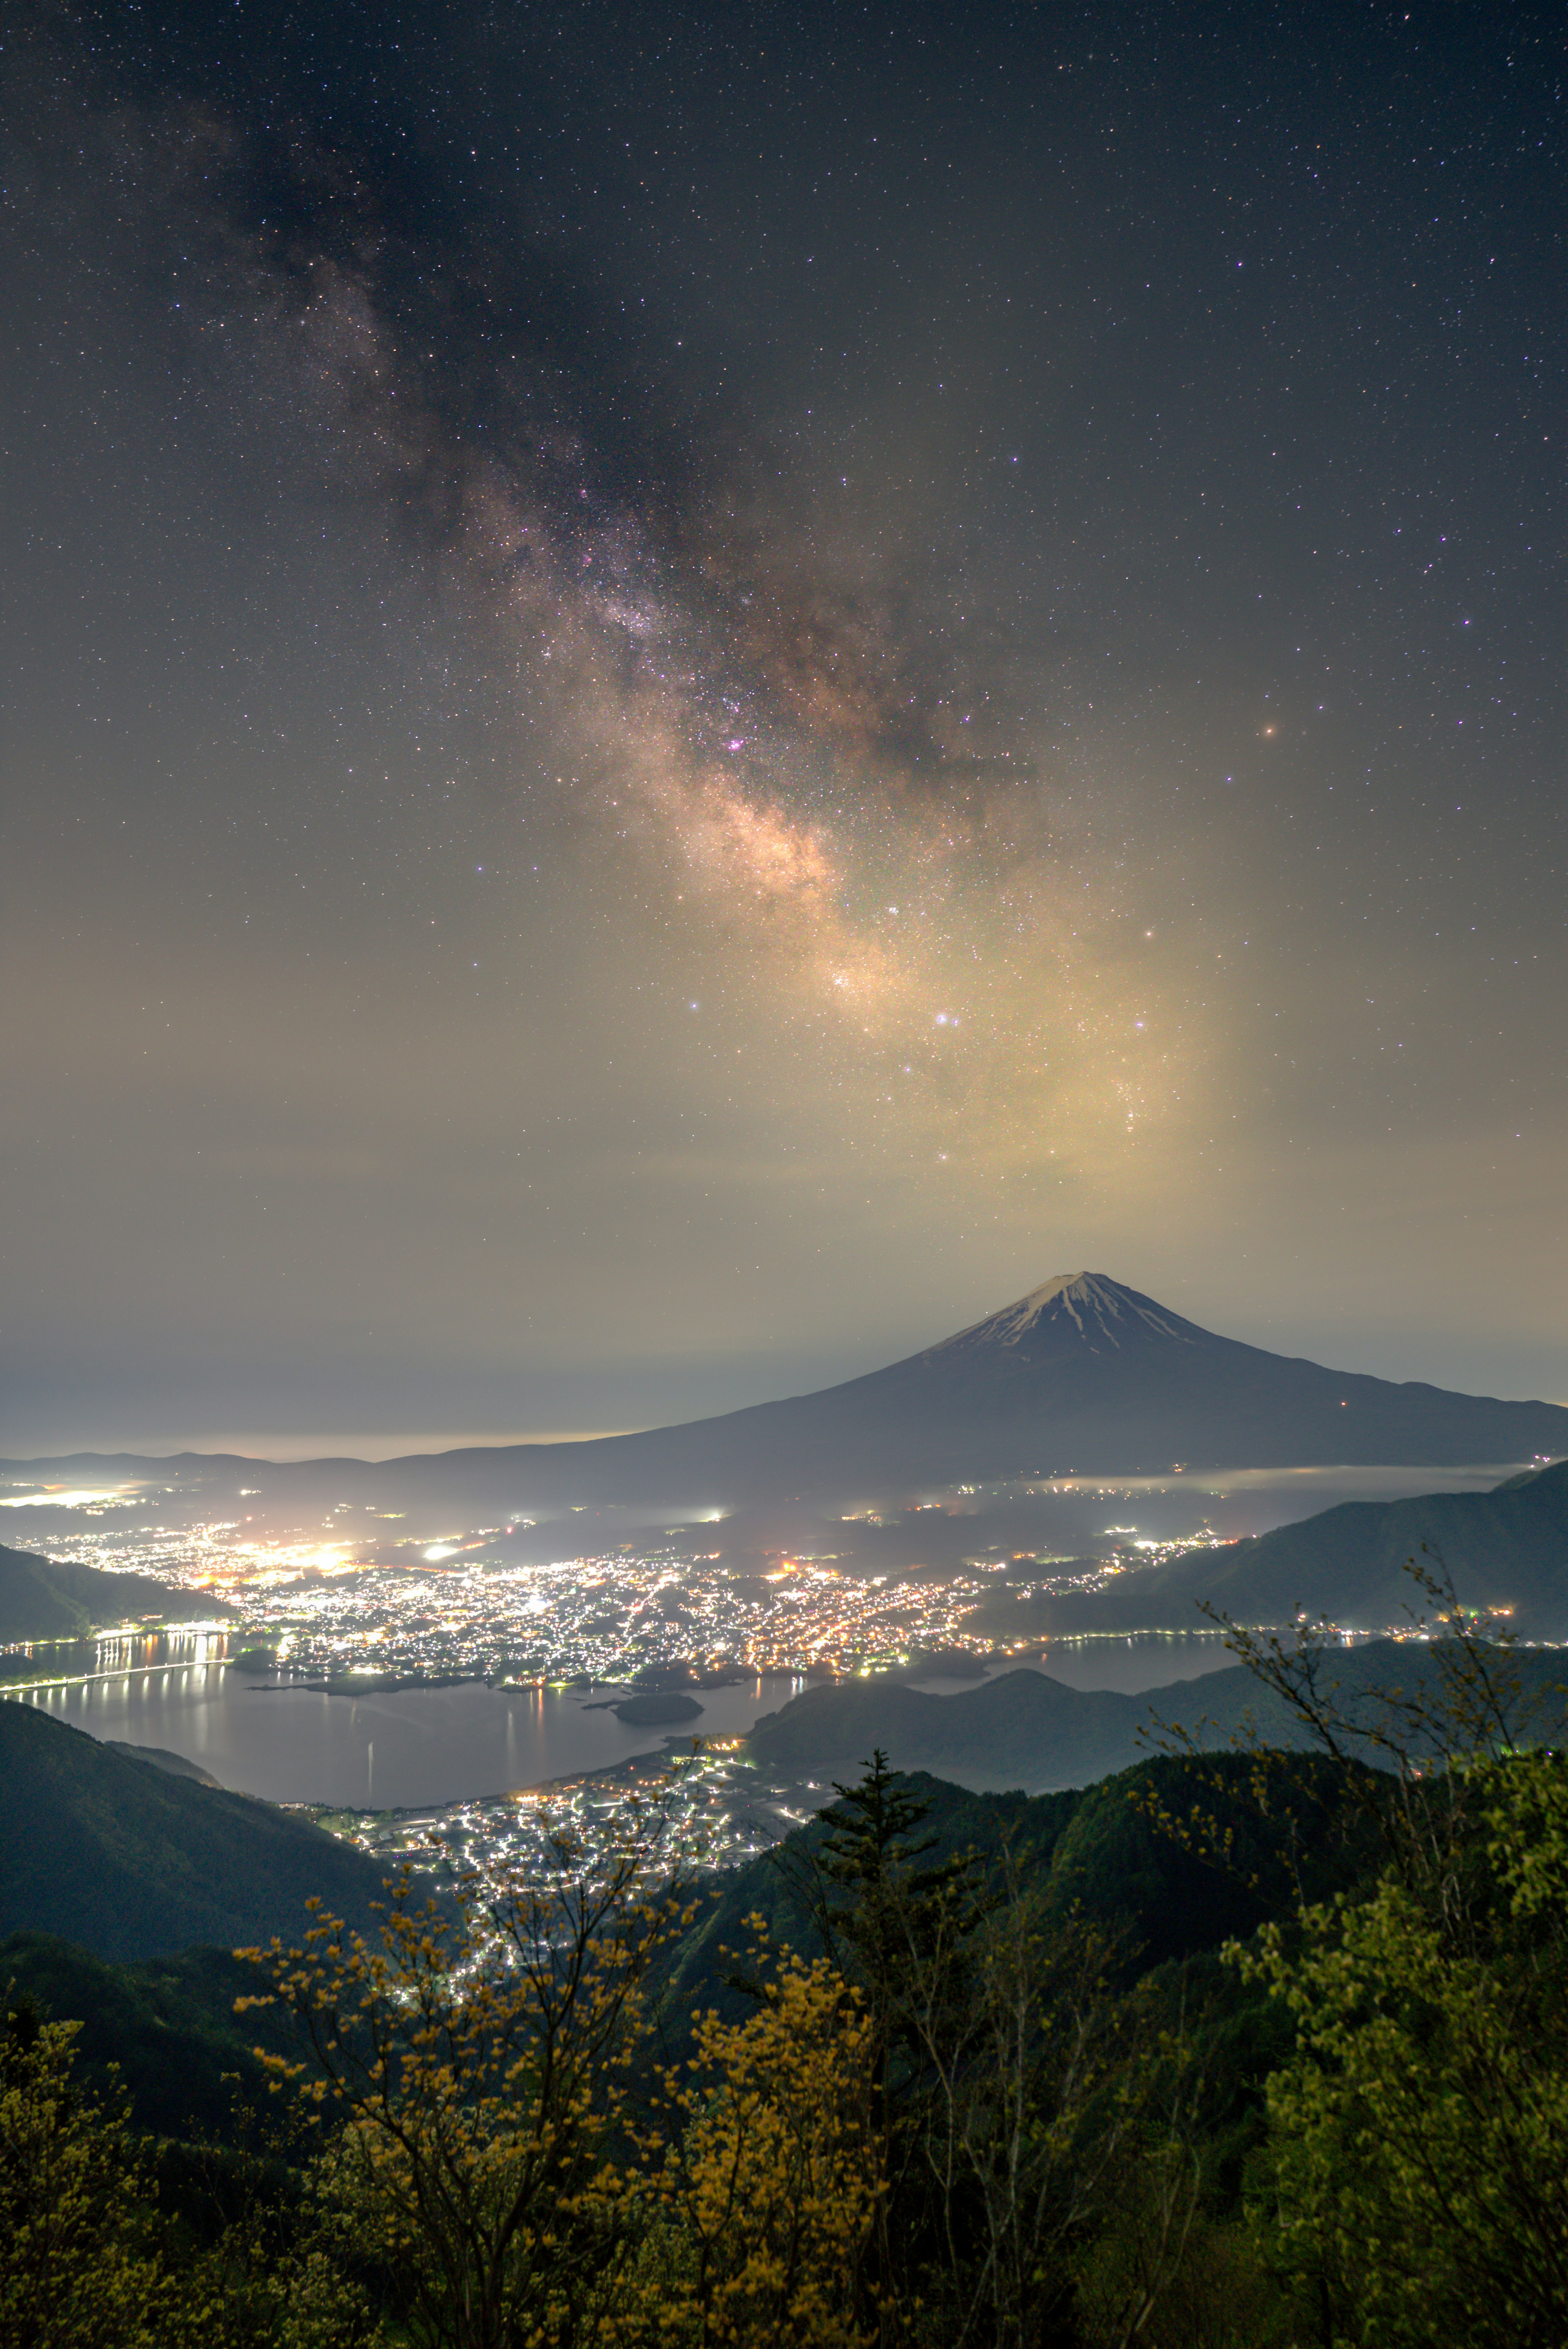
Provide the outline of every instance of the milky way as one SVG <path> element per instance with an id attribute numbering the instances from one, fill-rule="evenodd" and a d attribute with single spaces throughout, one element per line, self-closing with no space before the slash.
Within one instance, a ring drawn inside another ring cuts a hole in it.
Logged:
<path id="1" fill-rule="evenodd" d="M 662 889 L 711 923 L 707 985 L 783 1025 L 880 1131 L 894 1103 L 903 1146 L 930 1155 L 963 1119 L 970 1158 L 1081 1164 L 1158 1114 L 1191 1053 L 1148 968 L 1125 968 L 1126 902 L 1116 850 L 1092 849 L 1042 773 L 1047 768 L 947 576 L 911 581 L 902 543 L 880 556 L 794 483 L 774 488 L 778 451 L 737 431 L 686 445 L 675 507 L 628 484 L 603 417 L 538 418 L 547 370 L 526 311 L 535 288 L 492 249 L 455 253 L 367 219 L 364 189 L 314 203 L 310 238 L 241 233 L 232 181 L 251 191 L 255 163 L 211 173 L 204 139 L 182 200 L 215 250 L 205 298 L 230 306 L 242 285 L 311 436 L 359 480 L 377 482 L 425 561 L 452 572 L 487 622 L 497 659 L 515 658 L 518 716 L 544 732 L 576 814 L 637 839 Z M 397 316 L 396 289 L 434 281 L 460 289 L 440 315 Z M 334 185 L 328 157 L 291 162 L 313 190 Z M 229 212 L 206 210 L 211 177 L 231 189 Z"/>
<path id="2" fill-rule="evenodd" d="M 1554 1177 L 1568 1118 L 1554 1021 L 1564 978 L 1553 403 L 1563 336 L 1550 270 L 1560 131 L 1535 28 L 1499 17 L 1464 31 L 1337 11 L 1216 32 L 1113 6 L 1075 19 L 757 11 L 733 22 L 593 5 L 538 17 L 167 4 L 143 12 L 25 9 L 5 62 L 9 304 L 24 358 L 6 419 L 13 1169 L 30 1230 L 5 1313 L 41 1428 L 118 1409 L 134 1362 L 164 1426 L 293 1424 L 354 1390 L 367 1426 L 614 1425 L 879 1360 L 1080 1260 L 1253 1336 L 1466 1383 L 1553 1388 L 1568 1250 Z"/>

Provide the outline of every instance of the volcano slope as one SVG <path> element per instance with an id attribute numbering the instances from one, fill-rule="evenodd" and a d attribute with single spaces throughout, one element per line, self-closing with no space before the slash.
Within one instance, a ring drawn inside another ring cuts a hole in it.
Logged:
<path id="1" fill-rule="evenodd" d="M 384 1462 L 218 1463 L 272 1502 L 360 1499 L 400 1506 L 457 1500 L 503 1515 L 590 1505 L 658 1504 L 691 1516 L 771 1501 L 857 1501 L 967 1483 L 1063 1475 L 1162 1475 L 1175 1468 L 1522 1464 L 1568 1453 L 1568 1410 L 1546 1402 L 1501 1401 L 1332 1370 L 1214 1334 L 1101 1273 L 1060 1274 L 1013 1304 L 918 1355 L 831 1388 L 680 1425 L 578 1443 L 477 1447 Z M 129 1475 L 182 1464 L 80 1459 L 15 1465 Z"/>

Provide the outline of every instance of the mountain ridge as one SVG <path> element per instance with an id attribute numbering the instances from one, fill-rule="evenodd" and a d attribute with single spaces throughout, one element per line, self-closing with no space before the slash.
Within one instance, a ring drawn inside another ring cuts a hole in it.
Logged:
<path id="1" fill-rule="evenodd" d="M 14 1550 L 0 1544 L 0 1642 L 57 1641 L 84 1636 L 95 1630 L 130 1621 L 197 1621 L 231 1617 L 234 1611 L 227 1603 L 204 1591 L 182 1590 L 140 1574 L 107 1571 L 85 1565 L 54 1560 L 37 1553 Z"/>
<path id="2" fill-rule="evenodd" d="M 1420 1607 L 1421 1595 L 1407 1570 L 1408 1561 L 1451 1576 L 1459 1601 L 1481 1612 L 1501 1614 L 1520 1637 L 1568 1640 L 1568 1459 L 1530 1474 L 1507 1478 L 1488 1493 L 1418 1495 L 1392 1501 L 1350 1501 L 1263 1534 L 1212 1547 L 1191 1549 L 1159 1565 L 1134 1569 L 1098 1591 L 1064 1595 L 1047 1603 L 1047 1621 L 1051 1633 L 1198 1628 L 1198 1608 L 1205 1602 L 1248 1622 L 1289 1622 L 1300 1609 L 1351 1630 L 1377 1631 L 1398 1625 Z"/>
<path id="3" fill-rule="evenodd" d="M 304 1902 L 315 1893 L 359 1930 L 374 1934 L 386 1870 L 380 1864 L 294 1813 L 132 1757 L 24 1702 L 0 1701 L 0 1939 L 20 1932 L 57 1936 L 109 1960 L 150 1960 L 198 1944 L 226 1947 L 268 1941 L 273 1934 L 296 1942 L 309 1925 Z"/>
<path id="4" fill-rule="evenodd" d="M 1078 1689 L 1031 1669 L 1016 1669 L 957 1693 L 936 1695 L 890 1677 L 847 1680 L 808 1689 L 755 1723 L 745 1744 L 758 1767 L 797 1777 L 850 1778 L 879 1747 L 898 1772 L 923 1772 L 977 1793 L 1018 1789 L 1031 1796 L 1088 1785 L 1128 1767 L 1167 1745 L 1216 1753 L 1257 1742 L 1276 1748 L 1307 1750 L 1312 1742 L 1291 1710 L 1243 1664 L 1235 1662 L 1190 1679 L 1136 1692 Z M 1438 1661 L 1431 1643 L 1383 1640 L 1329 1651 L 1323 1681 L 1338 1691 L 1349 1719 L 1377 1720 L 1379 1689 L 1437 1687 Z M 1524 1649 L 1511 1656 L 1524 1698 L 1542 1708 L 1541 1728 L 1557 1729 L 1568 1714 L 1568 1660 L 1551 1651 Z"/>
<path id="5" fill-rule="evenodd" d="M 1063 1274 L 919 1353 L 833 1386 L 691 1422 L 569 1443 L 471 1446 L 372 1463 L 341 1459 L 277 1464 L 230 1455 L 180 1454 L 179 1465 L 234 1466 L 270 1493 L 331 1485 L 335 1494 L 467 1494 L 509 1508 L 655 1502 L 696 1514 L 758 1501 L 855 1497 L 967 1482 L 1246 1467 L 1508 1464 L 1568 1453 L 1568 1408 L 1535 1401 L 1508 1401 L 1338 1371 L 1214 1334 L 1103 1273 Z M 73 1465 L 170 1470 L 177 1464 L 132 1455 L 74 1454 Z M 0 1464 L 0 1474 L 68 1464 L 59 1461 Z"/>

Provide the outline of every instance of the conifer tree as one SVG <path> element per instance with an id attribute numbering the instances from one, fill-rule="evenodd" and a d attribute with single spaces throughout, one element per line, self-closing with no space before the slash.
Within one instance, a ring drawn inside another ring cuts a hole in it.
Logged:
<path id="1" fill-rule="evenodd" d="M 890 1767 L 884 1750 L 875 1749 L 861 1780 L 853 1786 L 833 1782 L 840 1801 L 819 1815 L 827 1832 L 816 1858 L 820 1879 L 819 1907 L 834 1954 L 847 1976 L 863 1987 L 876 2052 L 877 2089 L 885 2095 L 892 2083 L 895 2057 L 917 2044 L 914 2011 L 930 2007 L 935 1964 L 945 1978 L 944 1992 L 955 1990 L 965 1940 L 985 1909 L 975 1857 L 964 1853 L 923 1868 L 920 1863 L 938 1849 L 938 1837 L 920 1833 L 932 1810 Z"/>

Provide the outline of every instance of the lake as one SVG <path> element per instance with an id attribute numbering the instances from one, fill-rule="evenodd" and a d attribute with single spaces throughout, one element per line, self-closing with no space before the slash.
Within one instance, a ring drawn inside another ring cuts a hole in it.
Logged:
<path id="1" fill-rule="evenodd" d="M 257 1687 L 219 1661 L 222 1640 L 191 1633 L 157 1640 L 158 1661 L 15 1695 L 99 1738 L 170 1749 L 197 1763 L 226 1786 L 279 1802 L 308 1802 L 363 1809 L 418 1808 L 500 1793 L 593 1770 L 663 1746 L 668 1732 L 623 1725 L 610 1711 L 588 1709 L 606 1692 L 552 1688 L 490 1688 L 477 1682 L 341 1697 L 290 1687 Z M 1212 1635 L 1088 1638 L 1054 1643 L 1046 1670 L 1075 1687 L 1139 1691 L 1220 1668 L 1230 1661 Z M 772 1674 L 696 1693 L 704 1708 L 689 1733 L 723 1737 L 743 1733 L 808 1685 L 789 1674 Z M 975 1682 L 930 1679 L 915 1685 L 951 1694 Z"/>

